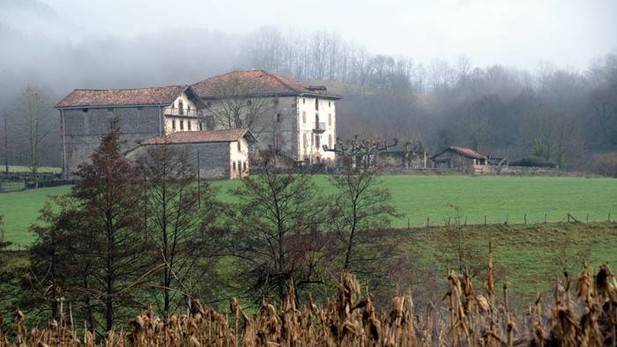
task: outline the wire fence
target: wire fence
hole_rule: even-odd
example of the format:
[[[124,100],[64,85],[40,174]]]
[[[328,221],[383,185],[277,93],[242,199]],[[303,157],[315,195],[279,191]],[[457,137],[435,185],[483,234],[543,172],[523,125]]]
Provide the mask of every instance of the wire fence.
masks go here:
[[[501,218],[493,216],[485,215],[483,217],[475,216],[473,218],[469,216],[450,216],[443,218],[432,218],[428,216],[424,218],[417,218],[407,217],[407,229],[420,228],[456,226],[472,226],[495,225],[534,225],[556,223],[586,223],[609,222],[607,223],[617,222],[616,213],[607,212],[603,217],[599,213],[589,214],[591,213],[577,214],[570,213],[560,214],[553,214],[545,213],[541,216],[537,214],[530,215],[526,214],[515,216],[507,215]]]

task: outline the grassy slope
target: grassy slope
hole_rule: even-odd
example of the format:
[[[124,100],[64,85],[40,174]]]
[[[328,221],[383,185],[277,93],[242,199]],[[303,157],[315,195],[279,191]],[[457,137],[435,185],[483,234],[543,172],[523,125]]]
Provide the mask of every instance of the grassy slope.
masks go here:
[[[551,177],[518,177],[494,176],[482,177],[460,176],[386,176],[382,178],[383,186],[391,191],[395,205],[400,209],[401,217],[393,222],[395,227],[406,227],[408,217],[412,225],[423,225],[429,216],[431,225],[442,224],[457,213],[450,205],[460,206],[460,216],[466,216],[469,224],[482,224],[486,215],[489,223],[503,223],[507,217],[510,224],[522,223],[525,213],[529,223],[543,222],[547,212],[549,221],[557,222],[565,220],[566,214],[571,213],[580,220],[586,220],[588,214],[591,221],[604,221],[610,212],[613,219],[617,219],[617,180],[605,178]],[[27,231],[28,227],[35,219],[47,196],[67,192],[69,187],[57,187],[21,192],[0,194],[0,214],[4,214],[8,240],[25,245],[31,240],[31,235]],[[240,183],[237,181],[222,180],[212,182],[213,186],[217,187],[222,200],[231,201],[227,191]],[[318,176],[315,181],[326,193],[329,187],[328,178],[324,176]]]
[[[463,240],[462,247],[476,280],[476,287],[482,289],[487,260],[489,240],[493,242],[496,279],[499,284],[497,288],[500,292],[505,281],[520,304],[531,302],[537,292],[546,292],[551,289],[557,278],[563,278],[562,270],[567,270],[573,278],[580,273],[584,261],[588,261],[591,268],[607,262],[613,269],[617,269],[617,223],[560,223],[554,224],[527,226],[522,225],[512,226],[500,225],[478,226],[469,226],[462,229]],[[391,280],[396,282],[398,277],[411,284],[412,291],[424,299],[440,300],[445,291],[445,279],[450,268],[458,268],[457,254],[458,244],[455,240],[453,228],[440,227],[413,229],[409,231],[395,231],[381,239],[380,244],[388,245],[397,249],[398,259],[393,260]]]

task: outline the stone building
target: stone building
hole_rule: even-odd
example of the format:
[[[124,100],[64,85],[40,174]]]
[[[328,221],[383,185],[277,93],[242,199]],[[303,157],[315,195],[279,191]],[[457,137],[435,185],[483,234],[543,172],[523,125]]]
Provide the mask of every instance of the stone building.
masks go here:
[[[248,127],[256,138],[259,146],[264,149],[270,149],[295,162],[304,163],[316,163],[335,164],[335,152],[325,151],[323,147],[332,148],[336,141],[336,102],[340,97],[328,92],[324,86],[309,86],[287,77],[261,70],[252,70],[248,71],[236,71],[206,79],[191,86],[205,105],[208,128],[220,129]]]
[[[177,132],[191,132],[248,128],[254,137],[257,149],[269,149],[293,163],[319,163],[334,164],[336,153],[324,150],[324,146],[332,148],[336,140],[336,112],[335,101],[341,98],[328,92],[324,86],[307,86],[293,79],[259,70],[232,72],[207,79],[190,86],[171,86],[130,89],[75,89],[56,105],[61,117],[63,171],[65,178],[70,178],[79,164],[87,160],[102,138],[109,130],[112,120],[118,120],[125,152],[154,137]]]
[[[437,154],[431,157],[434,169],[435,168],[455,169],[464,172],[477,174],[487,170],[488,166],[488,157],[472,149],[454,146],[450,146]]]
[[[230,129],[228,130],[196,131],[181,131],[173,132],[148,139],[125,153],[127,158],[133,160],[149,155],[151,149],[162,146],[170,146],[179,151],[186,151],[193,167],[197,170],[199,178],[224,178],[235,179],[249,175],[250,170],[249,155],[249,148],[256,142],[249,129]]]
[[[66,178],[70,177],[80,163],[88,160],[90,155],[98,146],[102,137],[108,132],[112,121],[117,120],[121,130],[124,152],[151,138],[172,131],[198,131],[204,128],[203,117],[200,110],[204,105],[189,86],[166,86],[160,87],[133,89],[78,89],[73,91],[60,101],[56,106],[60,113],[61,121],[63,172]]]

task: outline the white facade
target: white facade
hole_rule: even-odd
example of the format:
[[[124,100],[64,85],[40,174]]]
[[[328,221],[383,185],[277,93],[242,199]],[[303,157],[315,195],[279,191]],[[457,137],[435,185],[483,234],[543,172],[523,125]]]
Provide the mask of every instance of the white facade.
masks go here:
[[[335,159],[335,152],[324,151],[323,146],[330,148],[334,147],[336,140],[336,113],[335,100],[301,96],[297,97],[298,151],[298,159],[312,163],[334,163]]]
[[[244,177],[249,175],[250,168],[249,159],[249,148],[248,143],[245,138],[241,138],[237,141],[229,142],[230,164],[230,178],[232,179]]]
[[[179,131],[194,131],[205,130],[205,126],[202,122],[202,120],[199,116],[199,110],[195,103],[189,99],[184,91],[172,104],[164,108],[163,107],[164,123],[164,129],[165,133],[169,133]]]

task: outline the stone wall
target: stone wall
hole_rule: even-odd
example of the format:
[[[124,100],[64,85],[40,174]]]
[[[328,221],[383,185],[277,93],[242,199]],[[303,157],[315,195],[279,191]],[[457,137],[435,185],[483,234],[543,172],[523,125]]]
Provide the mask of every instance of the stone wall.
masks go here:
[[[167,144],[176,150],[181,151],[187,151],[192,166],[197,170],[198,166],[198,156],[199,158],[199,177],[203,179],[230,178],[230,146],[228,142],[215,142],[211,143],[179,144]],[[142,145],[127,153],[127,159],[135,161],[149,155],[149,151],[155,149],[158,145]]]
[[[122,151],[126,151],[134,147],[141,141],[161,134],[161,114],[159,106],[139,107],[92,108],[66,109],[60,111],[64,118],[64,167],[65,177],[71,178],[78,165],[88,160],[93,151],[98,147],[103,136],[108,133],[113,119],[118,119],[121,131]]]

